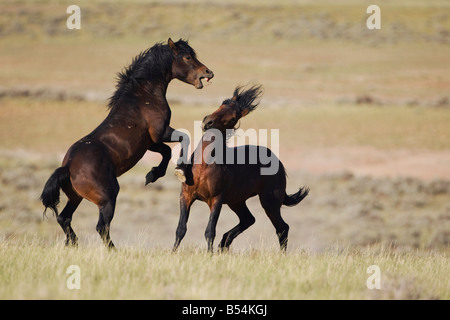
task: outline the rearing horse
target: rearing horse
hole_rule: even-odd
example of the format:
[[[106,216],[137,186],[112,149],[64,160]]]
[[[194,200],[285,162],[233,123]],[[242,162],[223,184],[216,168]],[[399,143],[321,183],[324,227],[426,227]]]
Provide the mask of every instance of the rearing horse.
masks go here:
[[[116,91],[110,99],[109,105],[110,111],[105,120],[92,132],[71,146],[64,158],[61,167],[57,168],[47,181],[41,196],[42,204],[55,212],[58,222],[67,236],[66,245],[77,245],[77,237],[71,226],[72,215],[84,197],[99,207],[99,217],[96,229],[107,247],[114,248],[113,243],[110,238],[110,224],[114,214],[119,187],[117,177],[129,170],[141,159],[147,150],[160,153],[163,157],[159,166],[153,168],[147,175],[147,183],[155,181],[164,175],[171,157],[171,148],[163,142],[171,142],[174,129],[170,127],[171,111],[165,96],[169,84],[172,79],[178,79],[194,86],[198,89],[203,88],[202,79],[208,81],[215,75],[207,67],[197,60],[195,52],[186,41],[180,39],[176,43],[169,39],[167,44],[157,44],[138,55],[124,72],[119,73]],[[69,200],[59,215],[57,207],[61,188]],[[188,136],[175,132],[183,144],[189,144]],[[188,157],[180,154],[182,158]]]

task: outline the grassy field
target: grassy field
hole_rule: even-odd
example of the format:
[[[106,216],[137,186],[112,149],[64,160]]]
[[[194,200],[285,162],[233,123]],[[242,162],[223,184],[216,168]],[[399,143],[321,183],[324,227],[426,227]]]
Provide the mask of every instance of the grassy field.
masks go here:
[[[325,149],[374,148],[378,150],[417,149],[423,152],[442,152],[447,144],[449,114],[447,110],[418,107],[327,106],[286,110],[260,107],[241,127],[269,126],[274,119],[270,111],[277,110],[277,123],[282,123],[280,152],[289,174],[288,193],[305,184],[311,187],[311,195],[298,207],[283,210],[283,215],[291,228],[288,253],[284,256],[277,251],[275,233],[256,198],[247,202],[257,220],[256,224],[235,240],[229,254],[206,255],[203,234],[206,225],[208,210],[206,205],[197,203],[193,206],[187,235],[178,254],[171,253],[178,216],[178,199],[180,184],[173,175],[173,163],[169,168],[167,176],[152,186],[144,187],[144,177],[149,168],[159,161],[159,157],[148,157],[119,179],[121,190],[112,227],[112,238],[120,250],[111,253],[104,248],[95,230],[97,208],[85,200],[74,215],[73,226],[81,240],[78,250],[63,248],[63,233],[53,217],[42,219],[43,209],[38,197],[48,176],[60,163],[65,147],[89,131],[105,116],[105,108],[97,102],[37,101],[26,98],[4,98],[0,120],[2,136],[0,156],[0,245],[1,249],[0,298],[27,299],[130,299],[134,298],[171,299],[353,299],[449,299],[449,284],[447,274],[448,264],[450,180],[441,179],[426,181],[408,177],[382,178],[355,175],[348,171],[325,174],[313,174],[297,163],[295,152],[312,154],[312,146]],[[187,109],[185,105],[173,105],[176,126],[191,129],[193,120],[198,119],[210,108],[204,107]],[[82,273],[82,290],[68,290],[65,284],[67,267],[73,264],[80,266]],[[367,267],[373,264],[380,266],[382,273],[382,290],[369,290],[365,285]],[[218,237],[237,223],[235,215],[227,208],[223,208],[218,227]],[[289,125],[293,117],[308,135],[291,141],[296,129]],[[353,122],[359,127],[359,136],[354,135]],[[409,136],[394,136],[398,132],[410,132]],[[420,125],[423,130],[414,130]]]
[[[434,252],[395,252],[388,248],[370,248],[353,250],[346,248],[334,249],[319,254],[301,250],[284,256],[274,249],[256,250],[247,249],[239,252],[212,255],[196,248],[187,248],[175,254],[164,248],[149,250],[135,245],[110,252],[96,246],[91,246],[70,250],[60,245],[45,245],[38,239],[30,239],[26,242],[8,241],[0,243],[0,253],[2,257],[0,264],[0,299],[161,299],[250,299],[435,299],[450,299],[447,273],[449,266],[448,258],[445,254]],[[367,267],[377,265],[380,269],[380,289],[369,289],[366,283],[372,273],[367,273]],[[66,282],[73,283],[67,270],[72,265],[78,266],[80,271],[80,289],[69,289]]]
[[[66,1],[0,1],[0,236],[0,299],[449,299],[450,189],[450,95],[450,22],[447,1],[398,1],[382,4],[382,30],[369,31],[365,26],[367,4],[359,1],[261,1],[257,4],[244,1],[171,1],[169,5],[156,1],[107,2],[77,1],[82,11],[82,29],[77,31],[66,29]],[[63,234],[54,217],[42,218],[43,207],[38,199],[47,178],[59,164],[68,147],[96,127],[107,116],[107,98],[114,92],[115,76],[138,52],[168,38],[188,38],[203,62],[216,73],[212,83],[201,91],[174,80],[166,93],[172,109],[172,127],[193,131],[193,123],[216,109],[224,98],[229,98],[236,84],[263,83],[265,95],[259,108],[241,122],[241,129],[280,129],[280,157],[287,170],[289,194],[305,184],[311,187],[311,194],[296,208],[282,208],[282,215],[291,228],[287,254],[278,253],[276,235],[256,198],[247,201],[257,223],[234,241],[230,253],[207,255],[203,236],[208,217],[207,205],[198,203],[193,206],[187,234],[178,253],[171,254],[178,217],[179,182],[173,175],[174,164],[170,164],[167,176],[151,186],[144,187],[145,173],[161,159],[150,153],[134,168],[119,178],[121,188],[110,235],[119,249],[113,253],[105,250],[95,230],[98,214],[96,206],[84,200],[74,216],[73,227],[80,239],[79,249],[63,248]],[[217,230],[218,238],[238,222],[229,208],[223,208]],[[77,264],[81,271],[81,290],[69,290],[66,285],[68,266]],[[381,267],[381,290],[369,290],[366,285],[369,265]]]

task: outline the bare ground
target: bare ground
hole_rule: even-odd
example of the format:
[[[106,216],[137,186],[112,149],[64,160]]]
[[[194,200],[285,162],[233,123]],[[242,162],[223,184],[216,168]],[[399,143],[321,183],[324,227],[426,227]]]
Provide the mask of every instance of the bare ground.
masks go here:
[[[423,151],[405,150],[382,150],[372,147],[362,147],[311,148],[307,148],[289,151],[289,156],[284,161],[289,168],[303,172],[308,172],[319,175],[324,174],[332,174],[342,172],[349,172],[358,176],[367,176],[377,178],[386,178],[409,177],[426,181],[430,181],[436,179],[441,179],[450,180],[450,151],[445,150],[439,151],[421,150]]]

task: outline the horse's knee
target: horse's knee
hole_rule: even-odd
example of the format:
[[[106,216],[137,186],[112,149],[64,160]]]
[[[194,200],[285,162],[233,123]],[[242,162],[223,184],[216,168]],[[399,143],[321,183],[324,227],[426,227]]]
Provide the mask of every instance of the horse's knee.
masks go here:
[[[256,220],[254,216],[252,215],[251,215],[247,217],[246,218],[244,222],[244,223],[247,228],[254,224]]]

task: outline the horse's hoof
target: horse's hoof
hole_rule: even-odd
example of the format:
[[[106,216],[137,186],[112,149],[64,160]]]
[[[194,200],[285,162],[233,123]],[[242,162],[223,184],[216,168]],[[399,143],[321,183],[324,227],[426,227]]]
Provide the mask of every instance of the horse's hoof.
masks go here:
[[[146,178],[145,185],[149,185],[148,184],[153,182],[155,181],[154,176],[152,173],[153,172],[149,172],[146,176]]]
[[[179,181],[183,183],[186,182],[186,177],[183,170],[179,168],[176,168],[175,171],[175,175],[178,179]]]
[[[151,171],[147,173],[146,178],[146,180],[145,185],[149,185],[147,184],[152,183],[156,181],[159,177],[160,176],[158,176],[153,172],[156,170],[152,169]]]

